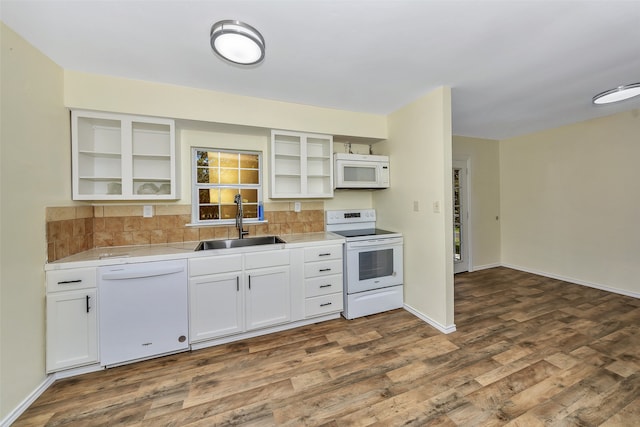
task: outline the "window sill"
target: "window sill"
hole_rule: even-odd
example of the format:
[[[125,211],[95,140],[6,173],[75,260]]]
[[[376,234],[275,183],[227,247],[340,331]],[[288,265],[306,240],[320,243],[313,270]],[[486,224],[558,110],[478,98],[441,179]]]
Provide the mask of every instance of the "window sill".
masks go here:
[[[184,225],[187,227],[205,227],[228,226],[235,226],[235,219],[233,220],[218,220],[217,222],[207,223],[203,222],[199,223],[188,223]],[[255,225],[266,224],[269,222],[266,220],[259,220],[243,220],[243,225]]]

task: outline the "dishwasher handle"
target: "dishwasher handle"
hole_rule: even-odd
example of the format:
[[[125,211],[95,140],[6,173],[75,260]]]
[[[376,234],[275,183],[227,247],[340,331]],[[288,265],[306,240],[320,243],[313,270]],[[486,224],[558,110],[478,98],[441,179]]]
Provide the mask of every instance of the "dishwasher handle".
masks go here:
[[[126,269],[118,270],[111,272],[101,274],[101,280],[121,280],[141,278],[161,276],[170,275],[184,271],[184,266],[170,266],[168,267],[155,267],[151,269],[144,269],[130,270]]]

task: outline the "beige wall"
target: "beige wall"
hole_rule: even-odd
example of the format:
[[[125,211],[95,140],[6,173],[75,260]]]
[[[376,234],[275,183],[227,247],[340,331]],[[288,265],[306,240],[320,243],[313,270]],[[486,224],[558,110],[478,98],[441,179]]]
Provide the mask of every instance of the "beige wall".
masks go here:
[[[554,276],[575,282],[613,289],[640,296],[640,282],[637,275],[638,255],[640,251],[640,202],[637,173],[640,156],[640,109],[511,139],[500,142],[501,191],[501,235],[502,263],[522,269]]]
[[[378,226],[401,231],[404,235],[404,263],[405,303],[443,328],[452,328],[453,322],[452,199],[451,176],[451,109],[449,88],[440,88],[395,112],[389,116],[389,139],[379,147],[390,155],[391,169],[391,189],[373,193],[373,205],[377,211]],[[433,212],[433,202],[440,204],[440,213]],[[418,201],[419,211],[414,211],[414,201]]]
[[[500,178],[499,155],[499,142],[495,140],[453,136],[453,160],[470,160],[469,193],[470,231],[472,270],[480,269],[500,265],[500,221],[495,218],[500,216]]]
[[[44,264],[46,257],[45,220],[45,206],[52,204],[71,204],[69,114],[63,106],[63,70],[0,22],[1,40],[1,160],[0,223],[0,304],[0,419],[4,418],[45,380]]]
[[[178,86],[89,74],[65,70],[65,105],[71,108],[89,109],[202,121],[268,128],[297,130],[337,135],[348,135],[379,140],[387,137],[386,116],[323,108],[268,100]]]

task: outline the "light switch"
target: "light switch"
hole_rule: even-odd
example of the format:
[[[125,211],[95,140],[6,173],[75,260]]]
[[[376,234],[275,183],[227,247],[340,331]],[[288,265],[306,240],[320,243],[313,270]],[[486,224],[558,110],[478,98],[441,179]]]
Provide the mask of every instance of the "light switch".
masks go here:
[[[143,217],[148,218],[153,217],[153,206],[151,205],[144,205],[143,208]]]
[[[439,201],[434,201],[433,204],[433,212],[436,213],[440,213],[440,205]]]
[[[419,212],[419,201],[413,201],[413,211],[415,212]]]

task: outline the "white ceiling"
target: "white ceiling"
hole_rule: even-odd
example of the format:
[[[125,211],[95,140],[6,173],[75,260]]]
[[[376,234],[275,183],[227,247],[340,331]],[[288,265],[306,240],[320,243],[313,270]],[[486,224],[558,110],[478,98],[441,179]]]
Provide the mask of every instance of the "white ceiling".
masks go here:
[[[597,93],[624,84],[640,82],[640,0],[614,1],[548,1],[308,0],[200,1],[150,0],[142,1],[0,0],[0,16],[2,21],[65,69],[188,86],[276,100],[378,114],[388,114],[444,84],[452,88],[453,134],[499,139],[615,113],[640,108],[640,96],[616,105],[594,106],[590,99]],[[266,41],[266,59],[262,64],[248,69],[222,62],[211,50],[208,37],[212,23],[224,19],[239,19],[259,29]]]

